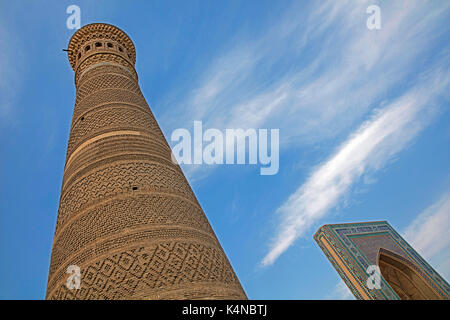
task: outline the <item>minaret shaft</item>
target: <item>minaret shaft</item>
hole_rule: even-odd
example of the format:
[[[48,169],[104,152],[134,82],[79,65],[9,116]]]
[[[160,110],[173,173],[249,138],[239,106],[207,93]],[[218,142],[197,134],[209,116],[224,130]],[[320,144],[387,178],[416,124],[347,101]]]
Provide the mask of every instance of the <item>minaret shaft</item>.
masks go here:
[[[78,30],[69,42],[69,60],[75,72],[76,99],[67,151],[57,222],[53,245],[47,292],[47,299],[246,299],[245,294],[202,209],[178,165],[172,162],[170,148],[139,88],[137,74],[134,68],[135,48],[129,37],[122,30],[107,24],[90,24]],[[81,288],[70,290],[66,285],[67,269],[72,264],[81,269]]]

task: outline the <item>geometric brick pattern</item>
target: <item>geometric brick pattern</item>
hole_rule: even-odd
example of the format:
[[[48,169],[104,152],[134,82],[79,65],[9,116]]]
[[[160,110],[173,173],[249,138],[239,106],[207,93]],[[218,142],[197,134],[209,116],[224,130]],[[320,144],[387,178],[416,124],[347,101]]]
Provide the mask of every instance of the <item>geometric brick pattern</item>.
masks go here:
[[[46,295],[47,299],[246,299],[246,295],[204,213],[179,166],[172,162],[170,148],[138,85],[138,77],[134,67],[136,56],[134,45],[129,37],[117,27],[98,23],[85,26],[77,31],[70,40],[68,48],[69,61],[75,72],[76,97],[68,145]],[[68,265],[78,265],[81,270],[81,288],[69,290],[66,286]]]

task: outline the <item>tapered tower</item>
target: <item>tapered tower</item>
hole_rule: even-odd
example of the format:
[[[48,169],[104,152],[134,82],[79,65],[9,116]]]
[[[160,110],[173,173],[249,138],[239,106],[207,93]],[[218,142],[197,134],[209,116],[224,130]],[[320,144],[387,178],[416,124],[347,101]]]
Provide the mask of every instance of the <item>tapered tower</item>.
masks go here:
[[[136,57],[135,48],[130,38],[116,26],[100,23],[83,26],[71,38],[68,48],[68,59],[75,73],[76,98],[68,145],[56,227],[53,244],[47,290],[47,299],[247,299],[244,292],[204,213],[179,166],[171,161],[171,150],[138,86],[138,77],[134,67]],[[81,287],[70,289],[65,285],[68,278],[67,268],[72,265],[79,266],[81,273]]]

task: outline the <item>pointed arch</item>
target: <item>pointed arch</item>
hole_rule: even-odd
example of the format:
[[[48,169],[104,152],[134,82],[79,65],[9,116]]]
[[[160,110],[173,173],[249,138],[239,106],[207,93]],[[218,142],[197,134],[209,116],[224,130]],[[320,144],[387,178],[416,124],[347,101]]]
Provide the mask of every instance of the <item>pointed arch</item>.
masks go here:
[[[402,300],[434,300],[441,299],[440,296],[429,283],[426,278],[427,276],[418,272],[414,264],[408,260],[389,250],[380,247],[377,259],[381,274],[386,281]]]

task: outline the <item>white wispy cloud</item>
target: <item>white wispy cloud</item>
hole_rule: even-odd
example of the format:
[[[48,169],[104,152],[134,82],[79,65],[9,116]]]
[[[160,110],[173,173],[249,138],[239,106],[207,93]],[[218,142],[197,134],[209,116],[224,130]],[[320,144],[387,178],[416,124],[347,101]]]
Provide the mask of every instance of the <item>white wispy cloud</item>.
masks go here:
[[[404,237],[414,249],[432,264],[443,277],[450,280],[450,236],[449,232],[450,228],[450,192],[446,192],[440,199],[417,216],[405,230],[403,234]]]
[[[403,149],[429,121],[433,114],[433,100],[448,87],[448,70],[440,70],[423,80],[420,86],[414,87],[395,101],[376,113],[371,119],[367,121],[341,145],[329,159],[315,169],[305,183],[300,186],[277,211],[281,218],[277,234],[272,243],[269,252],[262,261],[263,265],[270,265],[318,220],[324,217],[350,190],[351,186],[358,182],[364,174],[371,173],[380,169],[397,153]]]
[[[411,78],[411,74],[417,72],[417,60],[430,53],[429,44],[446,31],[441,24],[449,10],[449,4],[432,4],[419,1],[382,2],[382,30],[373,31],[366,29],[366,8],[373,1],[315,1],[307,5],[295,4],[278,22],[273,24],[256,39],[247,35],[235,36],[232,44],[208,64],[198,79],[192,79],[178,99],[167,101],[167,113],[162,116],[163,126],[169,130],[177,128],[190,128],[194,120],[203,120],[204,127],[225,128],[279,128],[281,148],[294,147],[317,142],[334,137],[357,125],[370,109],[387,99],[397,85]],[[188,175],[200,174],[202,166],[188,169]]]
[[[202,120],[204,128],[280,128],[280,151],[348,134],[351,129],[360,126],[334,153],[328,160],[313,171],[308,180],[299,187],[277,211],[280,217],[278,231],[263,264],[270,264],[313,224],[326,215],[350,190],[360,178],[383,167],[396,154],[406,146],[427,123],[433,110],[429,104],[446,89],[449,74],[445,67],[449,58],[449,48],[435,43],[446,34],[450,3],[414,1],[381,2],[382,30],[373,31],[366,29],[366,9],[373,1],[342,1],[313,2],[306,5],[296,4],[256,38],[244,34],[233,38],[233,43],[223,48],[218,56],[207,64],[200,77],[191,80],[179,97],[166,102],[167,112],[161,119],[166,129],[191,128],[194,120]],[[206,166],[183,166],[190,179],[208,176]],[[370,111],[374,114],[371,119],[360,124]]]

